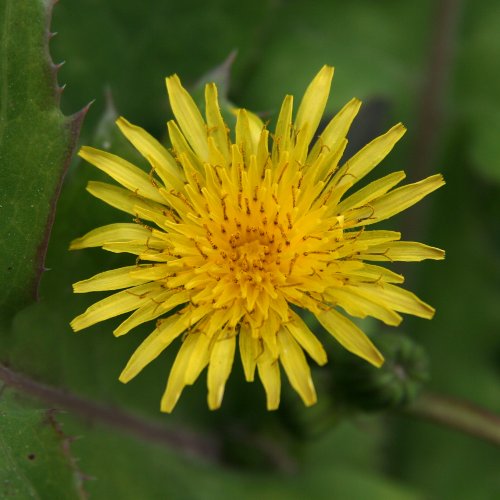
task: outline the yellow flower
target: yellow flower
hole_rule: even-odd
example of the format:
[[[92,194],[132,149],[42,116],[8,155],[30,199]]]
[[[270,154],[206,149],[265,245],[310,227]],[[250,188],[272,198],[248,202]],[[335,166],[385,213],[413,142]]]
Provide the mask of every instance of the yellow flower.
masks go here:
[[[327,331],[344,347],[379,368],[385,360],[365,334],[344,313],[361,318],[372,316],[389,325],[399,325],[402,312],[430,319],[435,311],[411,293],[399,287],[404,277],[371,262],[443,259],[444,251],[420,243],[400,241],[400,232],[367,229],[372,225],[408,208],[445,183],[440,175],[395,188],[406,177],[403,171],[392,173],[350,194],[345,194],[387,155],[406,130],[400,123],[340,164],[347,143],[346,134],[362,103],[351,99],[316,138],[330,88],[334,68],[325,65],[311,82],[293,119],[293,96],[285,96],[273,135],[257,116],[244,109],[238,110],[234,138],[230,134],[221,115],[215,83],[205,87],[205,120],[177,76],[168,77],[166,84],[175,119],[167,123],[172,148],[168,150],[144,130],[119,117],[117,124],[121,131],[152,166],[149,174],[116,155],[86,146],[78,154],[124,187],[91,181],[87,190],[99,199],[135,217],[133,222],[103,226],[72,242],[71,249],[99,246],[108,251],[130,253],[138,257],[135,265],[107,271],[73,285],[75,293],[124,289],[92,305],[70,324],[75,331],[125,313],[134,312],[113,331],[119,337],[140,324],[157,318],[156,328],[137,348],[119,378],[126,383],[180,336],[182,340],[161,403],[161,411],[172,412],[185,386],[193,384],[207,365],[208,404],[211,409],[219,408],[238,344],[246,381],[253,381],[256,368],[265,389],[268,409],[277,409],[280,399],[280,362],[290,382],[307,406],[316,403],[316,394],[305,352],[321,366],[328,360],[321,343],[297,313],[296,308],[312,312]]]

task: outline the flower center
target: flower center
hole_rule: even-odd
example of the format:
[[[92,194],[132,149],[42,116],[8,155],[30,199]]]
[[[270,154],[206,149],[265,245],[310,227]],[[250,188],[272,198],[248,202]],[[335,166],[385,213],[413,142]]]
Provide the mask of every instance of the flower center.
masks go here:
[[[245,272],[257,270],[263,270],[265,265],[267,264],[267,257],[269,254],[269,246],[263,244],[257,239],[244,243],[235,249],[235,254],[236,258],[235,262],[241,271]]]

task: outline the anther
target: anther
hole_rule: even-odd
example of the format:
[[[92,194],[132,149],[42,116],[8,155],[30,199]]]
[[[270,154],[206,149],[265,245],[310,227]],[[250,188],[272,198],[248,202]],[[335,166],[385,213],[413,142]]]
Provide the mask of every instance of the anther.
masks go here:
[[[248,198],[245,197],[246,211],[246,213],[249,217],[251,214],[250,206]]]
[[[199,243],[193,239],[192,240],[195,246],[199,252],[203,257],[203,258],[208,259],[208,257],[206,253],[204,253]]]
[[[331,195],[333,191],[333,187],[331,187],[326,194],[322,202],[322,206],[326,205],[331,196]]]
[[[211,235],[212,234],[207,234],[207,239],[214,250],[217,250],[218,248],[218,246],[214,243],[212,238]]]
[[[223,211],[223,216],[225,221],[227,221],[229,220],[227,214],[227,206],[225,200],[225,199],[227,196],[227,194],[226,194],[221,198],[221,202]]]
[[[187,205],[190,209],[194,211],[195,210],[193,206],[190,202],[183,194],[172,189],[168,192],[179,199]]]
[[[218,168],[222,168],[218,165],[215,165],[214,170],[213,170],[216,176],[220,186],[221,184],[222,186],[222,180],[218,171]]]
[[[239,192],[241,192],[243,191],[243,187],[242,178],[243,169],[241,164],[239,164],[238,167],[238,184]]]
[[[289,164],[288,161],[284,166],[280,173],[279,177],[277,182],[280,183],[284,174],[284,173],[287,169]]]
[[[297,254],[296,252],[293,258],[292,258],[290,262],[288,274],[291,275],[293,268],[299,256],[298,252]]]
[[[193,175],[194,180],[198,190],[199,194],[202,194],[202,190],[197,173],[195,172]]]

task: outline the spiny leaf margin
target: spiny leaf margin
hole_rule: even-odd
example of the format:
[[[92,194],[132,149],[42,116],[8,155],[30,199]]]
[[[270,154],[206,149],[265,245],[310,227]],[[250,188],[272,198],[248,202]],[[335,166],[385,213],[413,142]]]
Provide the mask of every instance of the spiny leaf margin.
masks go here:
[[[28,2],[19,2],[15,0],[0,0],[0,69],[2,76],[0,84],[0,160],[2,171],[2,181],[0,185],[0,207],[3,221],[0,257],[0,319],[10,318],[16,310],[37,296],[39,282],[44,269],[44,262],[62,182],[72,157],[82,122],[89,106],[69,117],[63,115],[59,107],[60,97],[64,87],[60,87],[57,82],[57,72],[61,65],[54,64],[49,53],[49,42],[53,35],[49,28],[55,0],[39,0]]]

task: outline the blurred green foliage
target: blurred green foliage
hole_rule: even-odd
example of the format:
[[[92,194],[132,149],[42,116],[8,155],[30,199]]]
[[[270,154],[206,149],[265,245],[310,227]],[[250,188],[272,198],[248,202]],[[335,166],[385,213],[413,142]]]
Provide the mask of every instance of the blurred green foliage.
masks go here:
[[[61,105],[67,115],[96,98],[81,135],[84,143],[110,149],[140,163],[140,159],[113,127],[116,111],[162,138],[169,113],[163,77],[176,72],[189,85],[223,61],[233,49],[238,49],[228,96],[234,102],[273,117],[285,92],[300,95],[315,72],[325,63],[337,67],[328,112],[334,112],[354,95],[369,102],[384,102],[382,108],[371,106],[353,125],[370,140],[388,124],[401,120],[409,127],[407,137],[381,169],[397,165],[413,177],[419,169],[444,172],[447,184],[422,211],[402,222],[423,241],[447,249],[447,261],[423,263],[408,285],[438,309],[433,322],[407,318],[403,330],[426,348],[432,367],[431,388],[464,397],[500,412],[499,260],[500,172],[500,93],[499,89],[500,7],[494,0],[453,2],[367,1],[346,2],[322,0],[311,3],[297,0],[217,1],[174,0],[134,2],[130,0],[63,0],[55,8],[52,28],[60,34],[49,43],[54,61],[67,60],[59,79],[68,83]],[[117,407],[173,429],[178,424],[213,436],[221,446],[222,459],[213,463],[199,458],[179,456],[178,451],[73,415],[47,414],[43,404],[7,390],[0,401],[1,434],[0,465],[0,496],[26,499],[34,490],[40,498],[79,498],[82,475],[92,477],[82,485],[92,498],[339,498],[343,499],[490,498],[500,497],[500,455],[497,449],[451,431],[403,418],[353,417],[342,421],[328,390],[331,372],[335,372],[336,349],[331,346],[329,366],[314,373],[321,402],[307,410],[285,389],[282,408],[274,413],[265,412],[263,391],[258,384],[245,384],[238,365],[229,382],[222,410],[210,414],[206,407],[203,379],[185,394],[172,417],[159,414],[158,403],[176,346],[125,387],[116,380],[133,349],[150,330],[147,326],[117,340],[112,336],[113,320],[73,335],[67,323],[98,297],[73,296],[70,283],[106,269],[130,262],[126,257],[96,250],[68,253],[68,241],[99,225],[127,218],[84,192],[88,179],[101,180],[99,171],[74,160],[60,200],[41,289],[42,300],[21,310],[0,337],[0,361],[38,380],[94,401]],[[429,60],[438,48],[434,45],[439,3],[458,21],[450,39],[449,60],[438,70],[446,72],[439,102],[441,121],[422,124],[422,89],[429,77]],[[415,146],[424,129],[430,130],[433,143],[427,165],[417,164]],[[39,0],[0,0],[1,25],[8,21],[6,14]],[[47,170],[35,159],[21,175],[33,182]],[[26,46],[2,33],[2,54],[9,48],[26,55]],[[17,228],[34,235],[44,221],[22,221]],[[46,143],[47,127],[40,125],[32,141]],[[43,27],[43,14],[33,14],[33,26]],[[2,156],[2,173],[13,166]],[[27,63],[24,79],[34,79]],[[2,85],[11,84],[2,68]],[[32,61],[44,60],[43,49]],[[113,95],[115,111],[105,93]],[[53,475],[39,476],[46,467]],[[69,444],[67,436],[81,436]],[[25,458],[35,452],[37,461]]]

